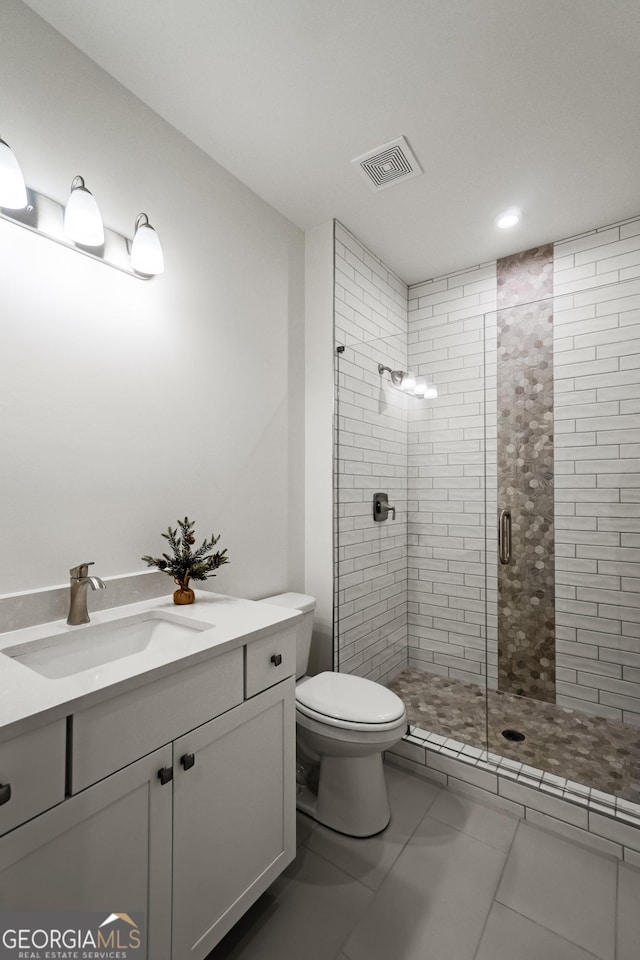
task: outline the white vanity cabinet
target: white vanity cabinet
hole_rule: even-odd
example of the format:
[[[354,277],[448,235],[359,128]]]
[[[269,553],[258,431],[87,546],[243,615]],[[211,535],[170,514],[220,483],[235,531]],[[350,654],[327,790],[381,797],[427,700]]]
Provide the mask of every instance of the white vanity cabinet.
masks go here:
[[[13,828],[62,801],[65,795],[65,757],[66,725],[64,720],[58,720],[13,737],[0,744],[0,836]]]
[[[144,913],[148,960],[203,960],[223,936],[295,856],[295,684],[293,674],[295,631],[289,628],[257,641],[255,650],[240,646],[78,711],[67,722],[66,797],[58,790],[51,808],[0,836],[0,911],[72,911]]]
[[[189,957],[203,958],[295,856],[295,730],[294,681],[292,677],[174,742],[173,823],[173,912],[172,957],[176,960]]]
[[[170,960],[171,916],[171,843],[172,803],[171,790],[159,784],[158,769],[172,765],[172,748],[168,745],[134,763],[0,838],[0,910],[5,911],[50,911],[54,912],[91,911],[143,913],[147,921],[147,960]]]

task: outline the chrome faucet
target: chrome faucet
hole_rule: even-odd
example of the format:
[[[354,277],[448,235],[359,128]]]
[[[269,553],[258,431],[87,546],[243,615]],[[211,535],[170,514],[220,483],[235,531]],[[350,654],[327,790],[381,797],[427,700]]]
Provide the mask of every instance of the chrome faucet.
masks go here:
[[[87,589],[90,585],[92,590],[105,589],[106,585],[100,578],[88,575],[88,566],[93,565],[93,562],[87,562],[70,569],[70,603],[67,624],[72,625],[78,625],[90,622],[87,606]]]

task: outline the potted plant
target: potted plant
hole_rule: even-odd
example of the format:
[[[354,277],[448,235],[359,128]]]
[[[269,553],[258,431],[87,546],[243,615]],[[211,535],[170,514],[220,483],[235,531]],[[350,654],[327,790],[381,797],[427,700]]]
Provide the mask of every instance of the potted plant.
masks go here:
[[[146,556],[141,558],[150,566],[154,566],[171,576],[179,587],[173,594],[174,603],[182,605],[193,603],[196,595],[189,586],[190,580],[201,581],[215,575],[213,571],[229,561],[226,555],[227,549],[213,553],[210,552],[221,538],[212,534],[209,540],[204,540],[199,548],[192,552],[192,547],[195,543],[194,522],[185,517],[183,521],[177,520],[181,533],[178,537],[178,529],[167,528],[167,532],[160,534],[167,540],[173,554],[163,553],[161,558]]]

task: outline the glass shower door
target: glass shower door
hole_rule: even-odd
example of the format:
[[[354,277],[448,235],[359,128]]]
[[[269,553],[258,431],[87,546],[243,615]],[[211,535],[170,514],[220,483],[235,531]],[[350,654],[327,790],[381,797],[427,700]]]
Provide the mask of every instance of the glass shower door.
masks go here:
[[[484,316],[464,317],[464,349],[456,342],[456,330],[441,324],[413,330],[410,321],[408,337],[396,336],[347,345],[336,353],[337,389],[336,420],[336,624],[335,667],[388,683],[404,700],[412,729],[454,751],[486,749],[486,677],[494,662],[487,659],[487,579],[485,391]],[[375,520],[374,494],[384,493],[396,511],[383,522]],[[412,373],[427,395],[417,398],[414,389],[403,391],[400,374]]]
[[[571,790],[576,783],[608,795],[640,803],[640,512],[638,490],[640,471],[638,415],[640,411],[640,318],[636,281],[622,282],[506,306],[495,313],[497,370],[497,496],[494,513],[488,500],[487,527],[493,518],[497,543],[502,526],[502,556],[489,559],[488,576],[497,583],[495,610],[498,689],[489,692],[489,749],[524,764],[531,782],[547,780],[550,774],[559,790]]]

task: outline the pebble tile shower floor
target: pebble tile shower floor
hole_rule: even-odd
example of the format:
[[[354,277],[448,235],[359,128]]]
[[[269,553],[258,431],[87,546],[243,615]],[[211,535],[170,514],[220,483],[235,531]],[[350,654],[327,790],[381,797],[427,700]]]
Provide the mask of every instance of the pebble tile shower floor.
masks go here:
[[[640,803],[640,729],[553,705],[495,691],[488,691],[488,746],[486,740],[485,691],[482,687],[412,669],[406,669],[388,685],[405,703],[409,723],[427,731],[453,738],[464,743],[490,751],[630,801]],[[501,736],[504,729],[514,729],[526,735],[523,741],[510,741]]]

